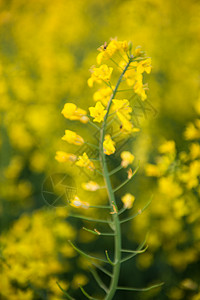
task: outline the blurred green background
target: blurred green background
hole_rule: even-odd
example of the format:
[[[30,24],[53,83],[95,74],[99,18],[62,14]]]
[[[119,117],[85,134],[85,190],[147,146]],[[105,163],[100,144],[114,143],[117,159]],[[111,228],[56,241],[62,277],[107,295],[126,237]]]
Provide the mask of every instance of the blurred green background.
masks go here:
[[[136,207],[140,208],[153,193],[154,198],[149,209],[124,228],[125,242],[129,248],[134,247],[143,240],[148,231],[148,251],[129,263],[125,264],[122,269],[121,285],[144,287],[159,280],[164,281],[165,285],[160,289],[145,293],[122,292],[116,295],[114,299],[200,299],[199,281],[200,275],[200,216],[199,183],[200,169],[199,164],[200,152],[198,148],[200,136],[200,124],[196,121],[196,135],[190,132],[188,139],[183,134],[188,123],[198,119],[199,110],[200,64],[200,2],[193,0],[180,1],[176,0],[125,0],[121,1],[107,0],[59,0],[55,1],[41,0],[0,0],[0,121],[1,125],[0,146],[0,212],[1,216],[0,261],[0,299],[5,300],[47,299],[52,300],[62,299],[63,295],[56,284],[57,279],[63,287],[70,290],[76,299],[84,299],[78,290],[78,283],[88,284],[88,289],[98,296],[100,292],[87,271],[87,262],[74,252],[67,242],[68,239],[75,240],[89,251],[94,250],[97,244],[104,249],[112,246],[112,242],[106,240],[104,245],[80,229],[84,223],[66,218],[69,210],[65,207],[57,208],[48,205],[43,199],[42,186],[45,179],[51,174],[64,173],[77,178],[78,171],[73,167],[58,163],[54,158],[57,150],[70,151],[60,138],[70,126],[85,135],[88,129],[83,129],[83,125],[67,122],[60,113],[65,102],[74,102],[80,107],[86,109],[94,103],[92,99],[94,90],[89,89],[87,85],[90,66],[96,63],[97,48],[112,37],[118,37],[118,40],[132,40],[134,47],[140,45],[152,58],[153,69],[148,79],[149,90],[145,114],[142,108],[135,107],[139,116],[135,117],[135,124],[141,127],[141,132],[133,144],[133,152],[141,167],[134,181],[122,192],[131,191],[136,197]],[[166,140],[175,140],[176,151],[159,150],[159,146]],[[160,176],[147,167],[154,162],[162,171]],[[99,201],[106,196],[101,193],[95,196],[95,201]],[[187,184],[192,177],[196,183]],[[80,180],[76,180],[76,187],[80,186]],[[191,146],[196,149],[192,153]]]

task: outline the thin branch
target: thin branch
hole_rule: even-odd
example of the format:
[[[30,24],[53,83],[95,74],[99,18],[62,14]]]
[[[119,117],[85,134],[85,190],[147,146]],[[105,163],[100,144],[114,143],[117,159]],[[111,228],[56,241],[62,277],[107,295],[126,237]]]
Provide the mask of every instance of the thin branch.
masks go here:
[[[111,58],[110,59],[116,66],[117,64],[117,68],[118,67],[122,70],[124,69],[116,62]]]
[[[105,263],[108,263],[107,260],[93,256],[86,253],[78,248],[69,240],[70,241],[68,241],[71,246],[80,254],[88,258],[89,259],[93,259],[101,261]]]
[[[128,209],[126,208],[128,207],[124,206],[119,210],[118,215],[122,214],[122,213]]]
[[[117,93],[120,92],[133,91],[133,87],[132,89],[126,89],[118,90]]]
[[[138,254],[142,253],[147,250],[148,246],[148,245],[142,250],[133,250],[125,249],[121,249],[122,252],[127,253],[131,253]]]
[[[105,285],[96,271],[96,270],[89,268],[89,269],[93,276],[100,288],[101,288],[105,291],[106,295],[108,293],[108,289],[106,285]]]
[[[67,299],[72,300],[76,300],[70,296],[60,285],[56,280],[56,283],[60,289],[64,294],[67,298]]]
[[[126,287],[122,287],[118,286],[117,289],[118,290],[134,291],[148,291],[154,288],[156,288],[161,286],[165,283],[161,282],[163,283],[156,284],[149,287],[143,288]]]
[[[91,121],[90,120],[87,122],[95,128],[99,130],[100,130],[100,126],[99,128],[98,125],[97,125]],[[88,117],[90,117],[89,114]]]
[[[150,205],[151,201],[151,198],[147,203],[143,208],[143,209],[140,210],[135,214],[130,217],[127,218],[120,221],[121,224],[125,222],[129,221],[141,214],[145,209],[146,211],[146,208]]]
[[[100,300],[91,296],[86,292],[82,286],[79,286],[82,292],[88,299],[93,300]]]
[[[116,234],[114,233],[104,233],[100,232],[96,229],[93,230],[83,227],[83,229],[93,234],[97,235],[101,236],[99,235],[104,236],[116,236]]]
[[[73,214],[69,214],[68,217],[72,217],[81,219],[85,220],[99,223],[103,223],[112,224],[112,221],[97,219],[95,219],[87,217],[80,215]]]
[[[108,252],[107,250],[105,251],[106,257],[109,263],[113,266],[116,264],[114,263],[113,263],[109,257]]]
[[[100,235],[100,233],[98,233],[98,231],[88,229],[84,227],[81,229],[85,229],[84,230],[95,235]]]
[[[94,149],[99,149],[99,147],[98,146],[91,143],[85,141],[84,143],[90,146],[96,148]]]
[[[126,179],[124,182],[113,190],[115,192],[122,188],[122,187],[132,179],[138,170],[139,169],[139,165],[133,173],[131,177]]]
[[[113,170],[109,172],[109,176],[113,175],[114,174],[124,168],[120,165],[114,169]]]
[[[127,252],[132,253],[133,254],[129,255],[126,257],[122,259],[121,258],[121,263],[122,263],[134,257],[138,254],[144,253],[148,247],[147,245],[143,250],[128,251]],[[122,252],[126,252],[127,251],[123,250],[122,251]]]
[[[93,208],[106,209],[110,209],[113,208],[109,205],[104,205],[106,206],[100,205],[91,205],[87,208]]]
[[[111,273],[103,267],[99,265],[95,264],[97,263],[92,262],[93,265],[98,269],[108,276],[112,278],[113,277],[112,273]]]

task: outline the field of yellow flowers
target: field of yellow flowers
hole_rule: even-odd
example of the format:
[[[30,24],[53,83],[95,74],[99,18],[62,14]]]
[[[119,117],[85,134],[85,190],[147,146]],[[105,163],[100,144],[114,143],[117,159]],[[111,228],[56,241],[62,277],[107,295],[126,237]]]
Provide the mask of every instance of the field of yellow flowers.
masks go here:
[[[103,0],[51,0],[0,0],[0,226],[0,300],[116,299],[157,300],[200,300],[200,97],[200,2],[196,0]],[[136,287],[135,290],[120,289],[109,298],[104,298],[112,268],[117,265],[112,256],[113,242],[112,237],[98,238],[105,229],[104,224],[91,226],[88,217],[89,204],[92,218],[104,220],[110,224],[103,208],[107,208],[105,185],[97,160],[98,131],[100,124],[104,124],[108,116],[109,135],[101,129],[102,167],[105,155],[109,158],[109,167],[117,172],[112,172],[112,185],[120,187],[115,200],[110,203],[113,211],[107,216],[113,218],[118,236],[116,214],[125,214],[128,218],[132,212],[138,216],[122,226],[123,246],[133,250],[134,258],[122,264],[119,278],[120,286]],[[110,249],[104,256],[111,265],[105,271],[103,263],[97,266],[89,254]],[[120,132],[126,134],[131,132],[131,136],[119,142],[114,140]],[[114,98],[109,120],[109,98]],[[117,92],[116,86],[122,82],[122,90],[114,97]],[[83,218],[73,218],[73,215],[83,214]],[[116,113],[119,123],[112,122]],[[110,84],[111,74],[116,85]],[[89,256],[83,255],[79,249],[83,249]],[[131,89],[135,93],[133,98],[129,93]],[[103,175],[106,180],[107,174],[104,168]],[[113,56],[117,51],[118,61]],[[106,66],[109,58],[112,65]],[[104,89],[98,84],[105,83]],[[109,182],[105,180],[109,192]],[[159,284],[153,289],[147,288]],[[113,70],[118,70],[118,76]],[[120,186],[126,180],[126,185]]]

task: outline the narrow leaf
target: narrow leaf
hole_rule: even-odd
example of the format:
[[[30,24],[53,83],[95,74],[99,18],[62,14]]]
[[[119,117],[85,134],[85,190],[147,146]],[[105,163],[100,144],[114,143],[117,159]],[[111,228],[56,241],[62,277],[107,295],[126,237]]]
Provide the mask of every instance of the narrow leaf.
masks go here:
[[[101,234],[96,231],[88,229],[84,227],[83,228],[83,229],[95,235],[99,235]]]
[[[70,241],[68,241],[73,248],[80,254],[90,259],[93,259],[101,261],[105,263],[107,263],[107,260],[93,256],[86,253],[78,248],[69,240]]]
[[[108,276],[112,278],[113,276],[110,272],[103,267],[92,262],[93,265],[98,269]]]
[[[162,286],[164,283],[162,282],[163,283],[156,284],[149,287],[143,288],[126,287],[117,287],[117,290],[121,290],[134,291],[148,291],[155,288]]]
[[[70,296],[60,285],[56,280],[56,283],[60,289],[64,294],[67,298],[67,299],[72,300],[76,300]]]
[[[113,190],[115,192],[122,188],[122,187],[132,179],[138,170],[139,168],[139,166],[138,166],[133,173],[131,177],[132,178],[127,178],[125,181]]]
[[[146,204],[143,208],[136,213],[129,217],[120,221],[121,224],[125,222],[129,221],[141,214],[141,213],[147,209],[147,208],[151,203],[152,196],[151,198]]]
[[[123,212],[127,210],[128,209],[124,206],[119,210],[118,215],[122,214]]]
[[[133,254],[129,255],[126,257],[122,259],[121,258],[121,263],[126,261],[132,258],[138,254],[144,253],[148,247],[147,245],[143,250],[138,250],[134,251],[128,250],[122,250],[122,252],[128,252]]]
[[[108,289],[101,279],[96,271],[96,270],[89,268],[91,269],[89,269],[93,276],[100,288],[102,288],[106,294],[108,293]]]
[[[86,292],[82,286],[79,286],[82,292],[88,299],[93,300],[100,300],[91,296]]]
[[[107,209],[111,209],[111,206],[109,205],[104,205],[106,206],[100,205],[91,205],[87,208],[94,208]]]
[[[114,264],[109,257],[107,249],[105,252],[108,262],[113,266],[114,266]]]
[[[87,217],[80,215],[73,214],[69,214],[68,217],[80,218],[81,219],[94,222],[105,223],[110,224],[108,223],[112,224],[112,221],[110,220],[111,221],[107,220],[95,219]]]
[[[139,254],[145,252],[147,250],[148,246],[148,245],[144,248],[146,249],[140,250],[135,250],[123,249],[121,250],[122,252],[131,253]]]
[[[120,165],[113,170],[109,172],[109,176],[113,175],[114,174],[124,168]]]

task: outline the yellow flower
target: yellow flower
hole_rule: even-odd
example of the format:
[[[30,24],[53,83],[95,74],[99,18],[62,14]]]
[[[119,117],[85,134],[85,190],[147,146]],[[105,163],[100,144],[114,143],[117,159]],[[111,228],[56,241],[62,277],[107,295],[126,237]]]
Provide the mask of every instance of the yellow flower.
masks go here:
[[[95,102],[100,101],[104,106],[108,106],[107,105],[110,99],[112,92],[111,88],[109,87],[105,87],[107,88],[102,88],[95,92],[93,96],[93,98]],[[114,88],[113,86],[112,88]]]
[[[122,161],[121,164],[123,168],[125,168],[130,164],[132,163],[134,159],[134,155],[133,155],[128,151],[123,151],[121,154]]]
[[[141,50],[141,46],[137,46],[135,50],[135,54],[134,52],[135,55],[133,56],[142,56],[144,53],[145,52]]]
[[[63,151],[57,151],[56,154],[55,159],[59,162],[66,162],[70,161],[72,162],[76,161],[77,157],[76,155],[69,153],[67,153]]]
[[[129,69],[128,69],[124,75],[124,78],[126,78],[126,82],[128,86],[133,86],[137,80],[141,77],[141,74],[137,72],[137,67],[138,63],[136,62],[132,62],[130,65]],[[124,68],[125,66],[124,61],[122,61],[120,65],[120,67]]]
[[[88,202],[84,202],[80,200],[78,196],[75,196],[73,200],[71,202],[70,200],[70,205],[74,207],[78,207],[87,209],[88,207],[89,209],[89,204]]]
[[[191,189],[198,186],[199,185],[199,181],[198,177],[200,176],[200,161],[198,160],[192,161],[187,172],[183,173],[180,174],[180,180],[186,183],[187,183],[187,188],[190,189]]]
[[[162,153],[171,153],[171,154],[175,152],[175,142],[172,140],[168,140],[170,141],[167,141],[160,146],[159,148],[159,152]]]
[[[90,160],[85,152],[84,152],[82,156],[79,156],[78,161],[77,160],[76,165],[81,167],[85,167],[90,170],[92,171],[96,168],[95,167],[92,161],[90,161]]]
[[[117,41],[116,39],[112,39],[110,43],[107,45],[106,43],[97,49],[100,51],[100,52],[97,57],[97,63],[100,64],[101,64],[103,59],[109,60],[117,51],[125,51],[125,53],[128,49],[128,45],[127,41]]]
[[[94,119],[93,121],[95,122],[99,122],[99,123],[103,121],[104,120],[104,116],[106,115],[107,110],[105,110],[103,105],[102,105],[100,101],[98,101],[95,106],[96,107],[91,107],[89,108],[90,114]]]
[[[145,88],[142,81],[142,77],[137,77],[140,79],[138,80],[137,80],[134,86],[134,90],[136,94],[138,94],[141,98],[143,102],[147,97],[146,93],[145,92]]]
[[[104,152],[106,155],[110,155],[114,153],[115,151],[116,150],[114,144],[115,146],[115,142],[112,140],[110,135],[106,135],[105,138],[104,143],[103,141],[103,146]]]
[[[103,81],[108,82],[110,79],[113,69],[112,67],[108,67],[105,63],[98,68],[94,67],[91,70],[91,76],[88,80],[88,86],[91,87],[92,87],[94,82],[101,83]]]
[[[80,136],[76,134],[77,133],[70,130],[65,130],[65,134],[62,138],[62,140],[66,141],[71,144],[80,145],[82,145],[84,142],[83,138]]]
[[[145,167],[146,175],[149,176],[155,177],[159,177],[161,174],[159,167],[156,165],[151,164],[147,164]]]
[[[132,194],[128,193],[127,193],[121,198],[123,199],[121,199],[124,204],[124,207],[128,209],[130,209],[133,205],[133,201],[134,203],[135,198]]]
[[[195,124],[191,123],[189,123],[184,133],[185,138],[186,140],[190,140],[199,139],[200,137],[200,120],[197,119],[195,122]]]
[[[140,129],[138,128],[133,127],[133,125],[124,115],[119,112],[118,113],[117,115],[122,124],[121,126],[121,130],[123,133],[127,133],[128,134],[140,131]]]
[[[200,157],[200,145],[197,143],[191,143],[190,148],[190,156],[192,160],[193,158],[193,160],[199,157]]]
[[[97,183],[93,181],[90,181],[86,183],[82,183],[82,187],[84,190],[91,191],[95,191],[99,189],[100,187]]]
[[[148,58],[138,63],[137,70],[138,74],[139,73],[147,72],[145,73],[150,74],[152,68],[151,63],[151,58]]]
[[[117,113],[123,114],[125,118],[126,117],[129,121],[131,117],[130,113],[132,112],[132,107],[131,109],[130,104],[128,100],[126,99],[121,100],[113,99],[112,101],[113,105],[112,110],[116,111],[117,116],[119,114]]]
[[[87,115],[87,113],[86,111],[82,109],[77,107],[75,104],[71,103],[66,103],[61,113],[63,114],[66,119],[73,120],[78,120],[82,122],[83,123],[87,123],[89,119],[86,115]]]

